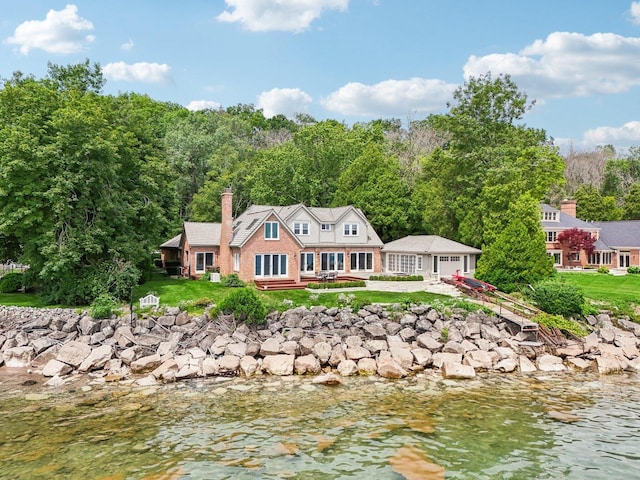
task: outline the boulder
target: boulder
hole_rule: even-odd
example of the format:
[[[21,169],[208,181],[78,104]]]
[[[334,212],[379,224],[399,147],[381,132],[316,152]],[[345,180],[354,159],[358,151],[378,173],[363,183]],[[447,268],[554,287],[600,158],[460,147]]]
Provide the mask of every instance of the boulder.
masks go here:
[[[341,362],[337,367],[338,372],[342,376],[350,376],[354,375],[358,373],[358,366],[353,360],[347,359]]]
[[[437,352],[432,355],[432,365],[436,368],[442,368],[443,363],[447,362],[458,363],[462,363],[462,354],[451,353]]]
[[[240,357],[233,355],[223,355],[221,358],[217,359],[218,367],[218,375],[225,376],[232,376],[236,375],[238,370],[240,366]]]
[[[622,362],[621,359],[613,355],[608,354],[604,354],[596,357],[593,363],[593,368],[597,373],[602,374],[607,374],[618,373],[627,368],[628,362]]]
[[[211,357],[206,357],[208,358],[203,359],[201,366],[201,372],[203,376],[207,376],[218,375],[219,371],[219,367],[218,363],[215,359]],[[177,362],[176,365],[177,368]],[[252,358],[254,357],[249,357]]]
[[[328,361],[328,364],[333,367],[337,367],[337,366],[342,360],[346,359],[345,353],[342,344],[336,344],[332,349],[331,355]]]
[[[60,361],[68,364],[77,369],[85,359],[90,355],[92,350],[90,346],[84,343],[76,341],[72,341],[63,345],[58,352],[56,359]]]
[[[327,364],[332,355],[332,349],[331,345],[327,342],[319,342],[314,345],[313,349],[313,353],[318,359],[322,365]]]
[[[300,353],[300,355],[307,355],[313,353],[313,347],[315,344],[314,340],[310,337],[304,336],[298,342]]]
[[[396,379],[405,377],[407,373],[393,358],[390,352],[382,351],[379,356],[377,363],[377,372],[379,376],[386,378],[392,378]]]
[[[239,367],[241,372],[245,377],[249,377],[254,375],[258,368],[258,361],[252,356],[245,356],[241,358]]]
[[[431,364],[432,358],[432,354],[430,350],[423,348],[418,347],[411,350],[413,356],[416,364],[420,366],[425,367]]]
[[[155,369],[162,364],[162,360],[159,354],[153,354],[151,355],[145,356],[131,362],[130,364],[130,368],[133,373],[142,373],[149,372]]]
[[[247,351],[247,343],[230,343],[226,345],[224,352],[225,355],[232,355],[241,358],[245,356]]]
[[[428,333],[423,333],[417,337],[417,343],[419,347],[425,348],[431,351],[432,353],[440,351],[442,348],[442,343],[433,338],[433,336]]]
[[[74,370],[71,366],[63,362],[57,361],[59,360],[51,359],[45,366],[42,371],[43,376],[47,377],[62,376],[70,373]]]
[[[465,349],[461,344],[455,341],[448,341],[444,346],[442,349],[442,352],[447,353],[449,353],[464,354],[466,350]]]
[[[269,374],[283,376],[292,374],[294,370],[294,363],[295,357],[292,355],[279,354],[275,355],[269,355],[265,356],[262,365],[262,370]]]
[[[413,363],[414,357],[410,349],[393,346],[389,350],[393,359],[397,362],[400,367],[406,370],[410,369]]]
[[[533,362],[526,356],[521,354],[518,358],[519,365],[519,369],[521,373],[531,373],[537,371],[537,369]]]
[[[178,366],[174,358],[170,358],[165,361],[152,371],[151,374],[154,378],[159,379],[166,381],[171,381],[175,379],[175,375],[178,371]]]
[[[489,370],[493,368],[494,363],[497,359],[498,355],[494,352],[488,352],[481,350],[475,350],[466,353],[462,363],[465,365],[467,365],[479,370]]]
[[[83,361],[77,369],[81,372],[86,372],[98,369],[103,368],[107,361],[110,360],[113,354],[113,349],[111,345],[103,345],[93,349],[89,355]]]
[[[371,323],[373,324],[368,324],[363,327],[364,332],[373,339],[378,340],[382,340],[386,338],[387,333],[383,326],[379,323]]]
[[[297,355],[299,352],[299,346],[297,341],[290,340],[283,342],[281,345],[281,353],[292,355]]]
[[[346,359],[353,360],[358,360],[362,358],[366,358],[371,357],[371,352],[367,349],[361,346],[352,346],[346,348],[345,353]]]
[[[371,358],[362,358],[357,362],[358,372],[361,375],[372,375],[376,374],[377,370],[377,363],[375,359]]]
[[[312,380],[313,384],[334,385],[338,385],[342,384],[342,380],[340,376],[332,372],[330,372],[325,374],[319,375]]]
[[[515,371],[518,365],[516,359],[510,358],[504,358],[494,365],[494,370],[499,371],[505,373],[509,373]]]
[[[35,339],[31,341],[31,345],[34,349],[35,355],[38,355],[59,342],[49,337],[44,337],[40,337]]]
[[[442,374],[444,378],[457,379],[471,379],[476,376],[475,369],[468,365],[464,365],[460,363],[447,361],[442,364]]]
[[[567,369],[563,363],[563,359],[557,356],[545,354],[536,359],[537,368],[541,371],[546,372],[550,372],[563,371]]]
[[[281,343],[276,337],[272,337],[265,340],[262,344],[260,350],[260,355],[265,357],[270,356],[276,355],[280,353]]]
[[[294,369],[296,373],[300,375],[309,374],[318,374],[321,370],[321,366],[318,359],[314,355],[311,354],[303,356],[297,357],[294,362]]]
[[[582,358],[576,357],[571,357],[566,359],[567,365],[573,370],[583,372],[593,369],[593,361]]]

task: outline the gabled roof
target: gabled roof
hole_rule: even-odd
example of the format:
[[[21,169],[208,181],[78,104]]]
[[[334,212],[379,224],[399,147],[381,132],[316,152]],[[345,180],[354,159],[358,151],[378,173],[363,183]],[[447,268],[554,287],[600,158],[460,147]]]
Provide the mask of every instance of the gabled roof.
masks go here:
[[[160,248],[180,248],[182,234],[178,234],[178,235],[160,245]]]
[[[640,247],[640,220],[623,221],[593,222],[594,226],[600,227],[600,239],[608,245],[616,249],[623,248],[636,248]]]
[[[190,246],[220,246],[220,236],[221,224],[217,223],[201,222],[184,222],[184,234]]]
[[[384,244],[383,252],[393,252],[422,254],[480,254],[481,250],[435,235],[412,235]]]
[[[541,204],[542,211],[557,212],[559,221],[548,221],[542,220],[542,227],[553,230],[562,230],[574,228],[591,231],[597,231],[599,228],[592,223],[584,221],[563,212],[547,204]]]

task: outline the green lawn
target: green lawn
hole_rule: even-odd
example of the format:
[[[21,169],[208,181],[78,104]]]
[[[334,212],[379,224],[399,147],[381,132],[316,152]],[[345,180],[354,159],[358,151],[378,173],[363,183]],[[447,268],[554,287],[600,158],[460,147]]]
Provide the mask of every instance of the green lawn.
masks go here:
[[[14,306],[33,307],[42,308],[46,307],[38,295],[31,293],[0,293],[0,305]]]
[[[563,272],[559,274],[561,279],[580,287],[583,291],[586,299],[590,300],[604,306],[606,308],[637,318],[640,314],[637,307],[640,306],[640,275],[634,274],[630,274],[622,276],[617,276],[586,272],[581,273],[567,272]]]

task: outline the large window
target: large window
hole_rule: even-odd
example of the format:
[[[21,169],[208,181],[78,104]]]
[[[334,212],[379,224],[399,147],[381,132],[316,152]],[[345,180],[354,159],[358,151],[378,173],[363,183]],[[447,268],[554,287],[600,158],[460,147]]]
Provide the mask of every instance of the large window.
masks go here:
[[[287,254],[257,254],[255,257],[255,277],[280,277],[287,276]]]
[[[557,212],[555,211],[544,211],[543,214],[543,221],[558,221]]]
[[[309,223],[301,222],[295,222],[294,225],[294,234],[299,235],[309,235]]]
[[[373,271],[373,252],[351,252],[350,255],[350,267],[351,271]]]
[[[265,239],[272,240],[278,240],[279,238],[279,223],[277,222],[265,222],[264,229],[265,235]]]
[[[314,253],[310,252],[301,252],[300,269],[301,272],[315,272],[314,257]]]
[[[388,254],[388,270],[391,272],[411,274],[415,274],[417,266],[417,259],[419,258],[421,264],[422,260],[422,256],[411,255],[405,254]]]
[[[555,231],[547,231],[546,233],[545,231],[546,237],[546,242],[549,243],[553,243],[557,241],[557,232]]]
[[[321,270],[332,271],[344,271],[344,252],[326,252],[321,254]]]
[[[596,251],[588,256],[588,263],[591,265],[610,265],[612,262],[612,252],[604,252]]]
[[[214,266],[214,252],[197,252],[196,255],[196,273],[202,273],[206,272],[206,269]]]
[[[344,236],[357,236],[358,234],[358,226],[360,226],[356,223],[348,224],[350,223],[345,223],[343,227],[343,232]]]

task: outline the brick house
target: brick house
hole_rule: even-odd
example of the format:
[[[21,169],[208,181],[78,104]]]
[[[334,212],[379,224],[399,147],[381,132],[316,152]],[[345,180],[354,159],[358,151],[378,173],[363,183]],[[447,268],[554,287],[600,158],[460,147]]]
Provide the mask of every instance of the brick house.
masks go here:
[[[222,223],[185,222],[182,234],[160,246],[163,257],[177,254],[181,262],[183,277],[197,278],[207,271],[217,267],[221,274],[237,273],[244,281],[286,280],[297,282],[313,279],[322,271],[333,272],[338,275],[366,278],[372,273],[380,272],[382,242],[362,212],[353,206],[330,208],[307,207],[301,204],[286,206],[266,206],[254,205],[235,219],[232,218],[232,192],[228,189],[221,194],[222,208]]]
[[[549,205],[541,205],[542,226],[546,239],[547,255],[554,257],[554,265],[558,268],[577,268],[606,266],[608,268],[626,268],[630,266],[640,266],[640,221],[594,222],[588,222],[576,218],[576,200],[562,200],[559,210]],[[559,233],[573,228],[577,228],[588,232],[596,239],[594,252],[588,256],[585,251],[577,252],[570,252],[556,240]]]

